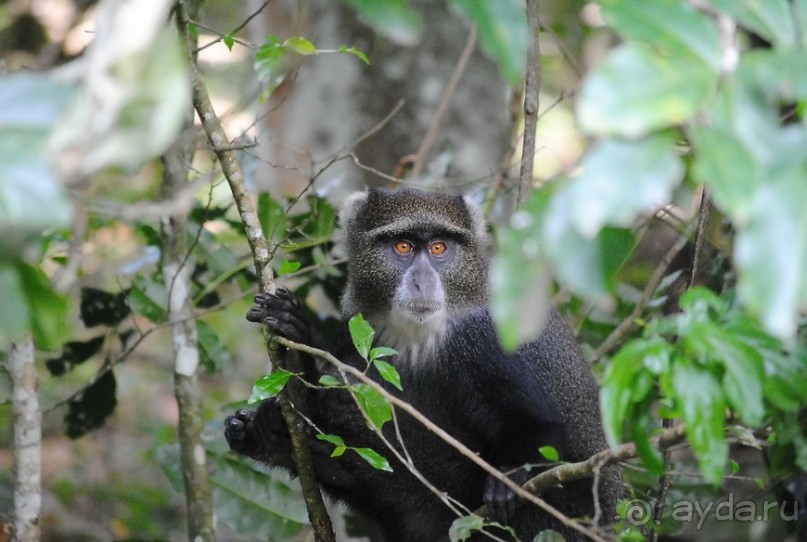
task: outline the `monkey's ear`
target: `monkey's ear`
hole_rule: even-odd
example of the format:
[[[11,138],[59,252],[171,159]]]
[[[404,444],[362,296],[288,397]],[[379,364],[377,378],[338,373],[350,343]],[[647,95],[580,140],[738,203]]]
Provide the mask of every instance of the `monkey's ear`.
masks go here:
[[[488,225],[484,217],[484,213],[482,209],[469,195],[465,195],[463,199],[469,215],[474,236],[482,246],[486,248],[490,246],[490,237]]]
[[[339,222],[340,226],[343,230],[347,230],[349,225],[365,204],[368,198],[368,193],[364,191],[357,191],[348,196],[342,206],[339,215]]]

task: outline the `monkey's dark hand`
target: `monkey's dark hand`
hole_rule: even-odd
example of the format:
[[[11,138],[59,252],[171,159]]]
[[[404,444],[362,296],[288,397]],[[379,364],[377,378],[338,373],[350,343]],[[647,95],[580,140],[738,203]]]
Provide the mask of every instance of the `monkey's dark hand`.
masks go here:
[[[310,344],[310,329],[308,321],[297,298],[288,290],[284,288],[278,288],[275,294],[259,293],[254,298],[256,305],[249,309],[246,317],[249,321],[267,325],[273,335],[280,336],[292,341],[304,344]]]
[[[261,404],[256,411],[239,409],[225,419],[225,437],[231,450],[268,464],[279,466],[289,469],[293,469],[293,463],[291,459],[291,446],[288,431],[281,413],[278,401],[274,399],[270,399]]]
[[[497,520],[504,524],[514,517],[519,503],[519,498],[517,494],[500,480],[488,474],[485,485],[483,496],[484,503],[492,510],[493,514]],[[501,471],[508,472],[508,478],[520,486],[530,478],[529,474],[523,469],[519,469],[509,473],[507,468],[500,468]]]

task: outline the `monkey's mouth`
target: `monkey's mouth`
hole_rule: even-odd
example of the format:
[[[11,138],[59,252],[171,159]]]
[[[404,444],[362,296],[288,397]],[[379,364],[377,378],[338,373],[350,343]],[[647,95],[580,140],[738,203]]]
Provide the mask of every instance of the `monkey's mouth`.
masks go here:
[[[425,321],[441,313],[443,306],[437,303],[417,302],[411,302],[406,304],[402,307],[403,313],[411,318],[421,322]]]

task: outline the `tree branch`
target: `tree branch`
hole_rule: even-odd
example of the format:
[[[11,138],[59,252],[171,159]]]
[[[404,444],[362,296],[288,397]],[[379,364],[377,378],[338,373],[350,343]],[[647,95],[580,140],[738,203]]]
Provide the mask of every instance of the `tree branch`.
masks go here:
[[[539,109],[539,101],[541,74],[539,37],[540,23],[538,12],[539,0],[527,0],[527,16],[531,34],[530,48],[527,61],[524,97],[524,130],[521,163],[516,203],[516,207],[520,208],[523,200],[528,194],[533,183],[533,177],[536,141],[536,133]]]
[[[193,103],[233,195],[253,255],[260,291],[274,293],[274,278],[272,272],[269,246],[265,238],[250,194],[248,190],[239,164],[234,153],[223,148],[230,143],[216,115],[200,73],[195,63],[190,61]],[[292,447],[291,451],[316,539],[322,542],[331,542],[335,540],[331,523],[316,481],[310,449],[304,439],[299,417],[289,403],[289,399],[296,399],[297,391],[294,386],[289,386],[280,396],[281,409],[288,428]],[[193,41],[190,36],[188,12],[184,0],[177,2],[177,25],[188,49],[189,58],[193,57]],[[277,359],[274,343],[267,338],[267,348],[271,359]],[[294,371],[295,367],[283,367]],[[295,400],[298,405],[302,400]]]
[[[38,377],[34,363],[34,345],[30,335],[25,338],[11,344],[7,362],[7,366],[12,384],[12,394],[14,429],[14,540],[20,542],[39,542],[41,534],[40,521],[42,496],[41,475],[42,415],[39,407],[38,392]]]

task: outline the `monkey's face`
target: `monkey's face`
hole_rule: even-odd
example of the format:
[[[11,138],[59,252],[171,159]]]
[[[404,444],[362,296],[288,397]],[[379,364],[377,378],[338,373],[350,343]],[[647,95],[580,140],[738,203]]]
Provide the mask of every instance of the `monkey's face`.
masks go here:
[[[395,192],[372,192],[354,196],[348,201],[341,218],[347,237],[348,265],[348,288],[342,304],[346,317],[360,311],[373,325],[390,323],[393,319],[401,324],[433,326],[445,321],[453,312],[484,306],[487,300],[487,260],[484,254],[487,240],[484,226],[475,209],[463,197],[409,190]]]

